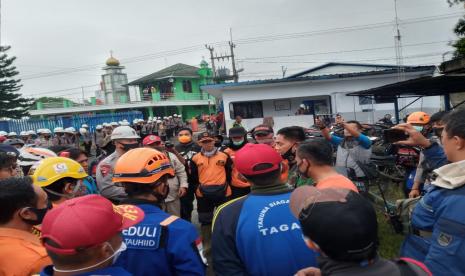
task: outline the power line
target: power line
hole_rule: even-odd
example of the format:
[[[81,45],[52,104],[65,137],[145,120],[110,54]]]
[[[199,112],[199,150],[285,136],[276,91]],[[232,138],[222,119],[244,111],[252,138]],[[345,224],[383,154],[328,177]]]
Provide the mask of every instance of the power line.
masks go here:
[[[283,34],[245,38],[243,39],[238,39],[236,44],[249,44],[281,40],[307,37],[311,36],[360,30],[380,28],[384,27],[391,26],[393,22],[389,21],[377,23],[335,28],[306,32]],[[120,60],[126,64],[145,61],[170,56],[183,54],[203,50],[204,45],[195,45],[174,50],[170,50],[122,59]],[[26,75],[22,77],[23,80],[27,80],[52,76],[96,69],[102,66],[100,63],[98,64],[94,64],[71,68],[63,70],[58,70],[41,73]],[[462,15],[463,13],[456,12],[447,14],[424,17],[414,18],[403,20],[401,24],[410,24],[454,18],[458,15]],[[226,41],[221,41],[213,43],[209,45],[218,46],[228,45]]]
[[[358,52],[373,51],[378,50],[391,49],[395,47],[396,46],[386,46],[384,47],[366,48],[360,49],[342,50],[338,51],[318,52],[299,54],[288,55],[274,56],[259,57],[241,58],[237,60],[239,61],[253,60],[270,59],[278,58],[295,57],[308,56],[321,55],[334,54],[345,53]],[[428,45],[441,43],[450,42],[451,41],[434,41],[432,42],[418,43],[410,44],[406,44],[402,46],[404,47],[411,47],[424,45]]]

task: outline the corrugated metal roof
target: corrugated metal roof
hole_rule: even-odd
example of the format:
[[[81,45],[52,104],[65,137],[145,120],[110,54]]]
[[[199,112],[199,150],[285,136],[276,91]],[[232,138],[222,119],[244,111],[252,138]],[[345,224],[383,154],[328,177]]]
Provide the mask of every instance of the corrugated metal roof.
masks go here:
[[[198,71],[201,68],[180,63],[173,65],[156,72],[143,77],[133,81],[126,85],[137,85],[162,79],[172,77],[198,78],[200,78]]]
[[[385,70],[379,70],[363,72],[359,72],[338,74],[332,74],[312,76],[298,77],[291,77],[275,79],[259,80],[247,81],[235,83],[228,83],[208,85],[202,86],[201,88],[208,91],[210,89],[218,89],[228,87],[235,87],[253,85],[257,85],[278,83],[299,82],[303,81],[322,80],[326,80],[347,78],[356,77],[371,76],[387,74],[396,74],[398,69],[397,66],[388,66],[389,68]],[[436,66],[404,66],[404,73],[416,72],[420,72],[424,71],[432,74],[436,70]],[[331,65],[350,65],[348,64],[336,63],[331,63]],[[361,64],[350,64],[352,66],[353,65],[357,66]],[[306,74],[310,71],[308,69]],[[316,69],[314,68],[310,70]]]

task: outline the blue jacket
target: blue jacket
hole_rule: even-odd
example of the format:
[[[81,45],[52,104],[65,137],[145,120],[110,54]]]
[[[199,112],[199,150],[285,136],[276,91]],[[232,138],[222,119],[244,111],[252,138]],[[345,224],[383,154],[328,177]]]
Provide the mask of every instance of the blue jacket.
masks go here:
[[[116,265],[124,268],[135,275],[161,275],[165,276],[174,275],[205,275],[205,265],[202,260],[199,250],[201,250],[202,243],[193,225],[182,219],[178,218],[165,227],[160,224],[171,216],[160,209],[160,208],[146,201],[141,201],[128,201],[127,203],[135,204],[143,210],[145,214],[144,220],[135,226],[122,231],[123,237],[127,246],[127,250],[123,252],[117,261]]]
[[[444,177],[439,176],[427,189],[427,193],[419,202],[416,206],[412,214],[412,225],[414,229],[422,231],[421,235],[408,235],[402,246],[402,256],[410,257],[423,262],[431,271],[435,275],[465,275],[465,187],[464,183],[454,181],[464,176],[464,160],[461,165],[454,163],[443,167],[435,171],[436,174],[445,171]],[[445,186],[445,183],[452,186],[446,188],[437,185]],[[448,173],[455,167],[455,173]],[[452,180],[452,182],[446,182],[444,181]]]
[[[316,253],[307,248],[303,240],[299,223],[291,213],[289,207],[290,192],[286,191],[278,194],[264,195],[252,194],[229,202],[220,207],[214,220],[212,240],[212,249],[213,267],[217,275],[293,275],[300,269],[312,266],[317,266]]]
[[[134,275],[121,268],[122,267],[107,267],[105,268],[104,268],[80,274],[76,274],[76,275],[83,276],[91,276],[101,275],[122,276],[130,276]],[[52,276],[54,273],[53,266],[52,265],[48,266],[47,266],[41,271],[40,276]]]

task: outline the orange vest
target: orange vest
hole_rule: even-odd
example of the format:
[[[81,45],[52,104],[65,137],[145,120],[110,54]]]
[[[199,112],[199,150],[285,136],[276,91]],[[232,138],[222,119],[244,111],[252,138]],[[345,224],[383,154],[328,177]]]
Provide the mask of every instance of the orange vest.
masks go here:
[[[226,173],[225,167],[228,159],[228,155],[222,152],[218,151],[215,155],[211,157],[207,157],[200,153],[198,153],[192,157],[192,161],[196,164],[198,171],[199,183],[204,186],[213,185],[227,184]],[[226,196],[231,196],[231,190],[228,184]],[[199,188],[197,188],[196,193],[197,196],[202,197],[202,193],[201,193]]]
[[[223,151],[229,155],[233,162],[232,175],[231,185],[238,188],[243,188],[250,187],[250,183],[238,172],[234,165],[234,158],[236,151],[233,150],[229,148],[228,148]]]

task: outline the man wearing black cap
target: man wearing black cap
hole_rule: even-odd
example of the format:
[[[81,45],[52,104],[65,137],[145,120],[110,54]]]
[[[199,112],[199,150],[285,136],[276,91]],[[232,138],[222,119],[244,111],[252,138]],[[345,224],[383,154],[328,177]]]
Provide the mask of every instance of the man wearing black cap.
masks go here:
[[[267,125],[263,124],[255,127],[251,132],[252,132],[252,136],[257,143],[260,144],[266,144],[271,146],[274,147],[274,132],[273,128]]]
[[[379,243],[377,232],[378,228],[376,214],[372,204],[357,193],[351,190],[341,189],[320,189],[310,186],[305,186],[295,189],[290,198],[290,210],[299,221],[302,228],[303,236],[307,246],[322,253],[318,260],[322,275],[411,275],[432,275],[423,263],[407,258],[402,258],[396,261],[390,261],[379,257],[377,252]],[[306,270],[302,270],[296,275],[307,275]],[[308,269],[315,273],[314,269]]]
[[[242,127],[234,127],[229,130],[229,142],[228,147],[223,151],[230,156],[233,162],[232,174],[231,187],[232,193],[231,198],[237,198],[246,195],[250,192],[250,183],[245,179],[240,174],[234,166],[234,159],[235,153],[245,146],[247,143],[247,134],[246,130]]]
[[[219,208],[215,216],[213,224],[212,249],[213,267],[217,275],[292,275],[302,268],[316,265],[315,252],[307,248],[302,239],[302,232],[297,220],[293,217],[289,209],[290,187],[280,180],[282,157],[269,145],[248,143],[235,154],[235,167],[251,184],[251,193],[246,196],[230,201]]]
[[[14,147],[10,145],[0,144],[0,179],[5,179],[11,177],[17,176],[18,174],[17,159],[19,155],[19,154],[18,150]]]

